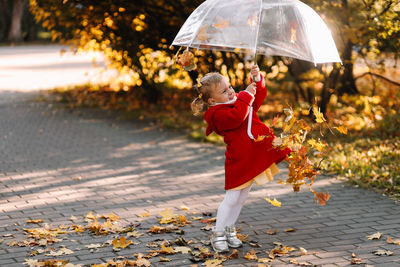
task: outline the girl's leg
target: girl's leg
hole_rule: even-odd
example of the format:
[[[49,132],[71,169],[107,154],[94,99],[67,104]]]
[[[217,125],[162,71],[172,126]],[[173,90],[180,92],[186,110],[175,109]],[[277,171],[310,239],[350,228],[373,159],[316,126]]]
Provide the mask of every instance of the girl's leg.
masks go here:
[[[228,190],[227,189],[226,194],[224,199],[219,206],[217,213],[216,223],[216,227],[215,231],[220,232],[220,231],[224,231],[226,226],[228,225],[228,222],[232,220],[232,215],[233,217],[237,213],[239,198],[240,198],[241,190]]]
[[[248,194],[251,188],[251,185],[247,187],[240,190],[239,192],[240,192],[236,205],[235,204],[236,208],[234,209],[233,209],[231,214],[226,222],[226,226],[233,226],[236,222],[240,214],[242,208],[248,196]]]

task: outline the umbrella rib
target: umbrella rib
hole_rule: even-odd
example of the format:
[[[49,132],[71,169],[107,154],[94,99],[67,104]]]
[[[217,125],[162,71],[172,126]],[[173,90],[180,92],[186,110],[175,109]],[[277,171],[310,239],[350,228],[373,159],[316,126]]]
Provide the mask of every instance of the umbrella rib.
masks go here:
[[[260,0],[260,6],[258,20],[258,24],[257,26],[256,37],[254,51],[254,61],[256,58],[257,50],[257,46],[259,34],[261,21],[262,7],[263,0]]]
[[[215,0],[211,9],[210,7],[207,12],[203,17],[201,23],[199,23],[199,26],[195,33],[193,38],[188,46],[188,47],[192,47],[193,42],[197,36],[198,33],[206,17],[210,12],[212,9],[213,8],[216,6],[217,0]]]

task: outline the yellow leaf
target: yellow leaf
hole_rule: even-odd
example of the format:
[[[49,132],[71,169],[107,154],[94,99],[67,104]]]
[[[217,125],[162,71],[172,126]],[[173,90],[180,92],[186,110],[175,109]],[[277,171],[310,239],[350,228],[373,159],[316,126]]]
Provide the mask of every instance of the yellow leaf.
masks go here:
[[[179,207],[183,210],[190,210],[190,208],[184,205],[182,205]]]
[[[268,263],[272,261],[272,259],[266,258],[260,258],[259,257],[258,262],[263,263]]]
[[[286,229],[283,231],[288,232],[293,232],[297,230],[294,228],[288,228],[290,229]]]
[[[310,139],[309,141],[308,139],[308,144],[312,146],[311,147],[316,149],[317,150],[321,152],[325,150],[326,144],[320,143],[322,142],[317,141],[314,139]]]
[[[348,130],[346,130],[348,129],[342,126],[338,126],[340,127],[333,127],[335,128],[341,133],[347,135]]]
[[[191,252],[191,249],[188,247],[183,246],[179,246],[174,248],[174,252],[181,252],[182,254],[186,254]]]
[[[95,217],[92,212],[89,212],[86,216],[87,219],[95,220],[96,219],[96,215]]]
[[[266,198],[264,199],[272,205],[277,207],[281,207],[281,202],[280,202],[274,198],[274,200],[270,200],[269,198]]]
[[[370,240],[378,239],[378,240],[382,237],[382,233],[378,232],[375,233],[371,235],[367,236],[366,237]]]
[[[259,142],[264,140],[266,136],[264,135],[260,135],[255,139],[254,140],[255,142]]]
[[[248,260],[257,260],[258,258],[256,254],[256,251],[253,249],[251,249],[251,250],[247,252],[247,254],[243,257],[246,258]]]
[[[217,267],[222,266],[222,263],[223,261],[219,259],[215,259],[211,260],[206,260],[205,262],[205,266],[208,267]]]
[[[132,237],[131,236],[135,237],[139,237],[145,234],[143,233],[139,233],[139,232],[135,230],[136,231],[128,232],[127,235],[128,237]]]
[[[110,220],[111,221],[118,221],[120,220],[120,216],[118,216],[114,214],[104,215],[104,213],[101,217],[101,218]]]
[[[170,254],[174,254],[175,252],[173,248],[174,247],[166,247],[165,245],[161,245],[161,252],[164,253]]]
[[[116,238],[112,241],[113,249],[125,248],[129,246],[131,243],[132,245],[132,241],[130,240],[127,242],[125,237],[121,237],[119,241],[118,238]]]
[[[323,123],[323,122],[327,120],[324,117],[323,113],[321,113],[319,108],[315,106],[313,106],[313,112],[316,118],[316,122],[319,123]]]
[[[145,212],[143,213],[138,215],[138,217],[149,217],[150,216],[150,212]]]
[[[27,220],[26,223],[33,223],[36,224],[41,223],[44,221],[41,219],[37,219],[39,220]]]

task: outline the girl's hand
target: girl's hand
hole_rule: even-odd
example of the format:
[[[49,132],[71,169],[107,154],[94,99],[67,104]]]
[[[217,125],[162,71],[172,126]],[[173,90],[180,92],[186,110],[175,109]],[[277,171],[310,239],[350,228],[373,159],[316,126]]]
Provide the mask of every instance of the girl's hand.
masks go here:
[[[272,145],[275,147],[282,145],[282,139],[279,137],[274,137],[273,142],[272,140]]]
[[[258,65],[253,65],[251,68],[251,69],[250,73],[253,78],[253,79],[257,79],[258,76],[259,78],[260,71]]]
[[[248,87],[247,85],[247,88],[244,90],[252,94],[253,95],[255,95],[256,91],[256,83],[255,82],[251,83]]]

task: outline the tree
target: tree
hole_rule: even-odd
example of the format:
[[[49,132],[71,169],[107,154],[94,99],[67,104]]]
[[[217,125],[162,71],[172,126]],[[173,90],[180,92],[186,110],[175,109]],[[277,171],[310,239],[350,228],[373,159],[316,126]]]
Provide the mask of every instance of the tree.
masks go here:
[[[22,19],[23,13],[27,5],[27,0],[15,0],[11,2],[13,3],[12,10],[11,20],[9,33],[8,34],[7,41],[12,42],[20,42],[23,40],[22,31]]]
[[[150,101],[157,101],[160,93],[157,78],[162,70],[171,75],[177,70],[170,69],[167,60],[161,59],[160,54],[172,57],[175,51],[169,50],[168,46],[188,16],[204,0],[137,0],[133,1],[89,0],[66,0],[62,1],[42,0],[30,0],[31,9],[37,21],[41,21],[43,26],[52,31],[53,38],[64,41],[71,41],[76,47],[86,49],[90,48],[103,51],[112,62],[112,66],[127,71],[132,71],[140,78],[131,86],[138,89],[145,88],[145,93]],[[359,57],[390,51],[397,52],[400,46],[399,40],[400,26],[399,0],[333,0],[329,1],[307,0],[306,2],[321,14],[332,30],[344,65],[339,64],[315,67],[307,63],[285,58],[280,59],[274,58],[274,64],[286,63],[288,71],[287,76],[295,83],[294,92],[306,102],[313,104],[316,98],[324,113],[333,94],[341,95],[345,93],[358,94],[354,73],[355,47]],[[232,53],[200,51],[199,64],[201,73],[218,70],[229,75],[233,84],[241,87],[246,78],[242,63],[245,58],[241,55]],[[260,58],[260,68],[271,69],[271,65]],[[191,77],[194,81],[198,73],[190,73]]]

